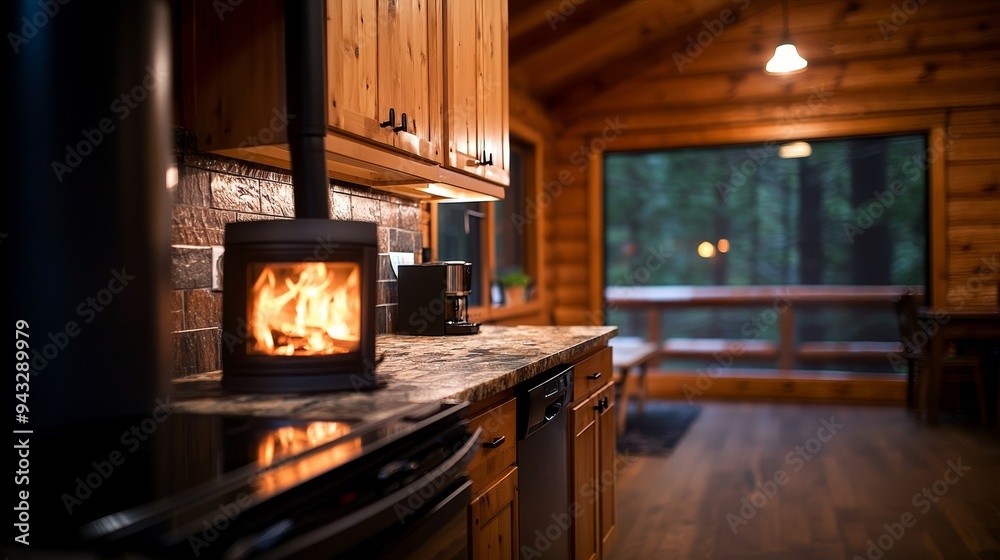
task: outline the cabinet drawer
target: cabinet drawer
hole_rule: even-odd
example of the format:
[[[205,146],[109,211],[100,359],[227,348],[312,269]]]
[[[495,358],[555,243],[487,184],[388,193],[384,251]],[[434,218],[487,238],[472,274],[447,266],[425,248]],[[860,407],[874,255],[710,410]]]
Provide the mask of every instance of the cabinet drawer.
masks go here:
[[[573,401],[578,402],[590,396],[597,390],[603,387],[613,377],[612,364],[612,348],[605,348],[574,365],[574,376]]]
[[[516,406],[513,398],[470,419],[468,428],[472,431],[482,427],[481,446],[473,458],[468,468],[470,479],[473,484],[472,490],[473,496],[477,496],[499,475],[516,462]]]

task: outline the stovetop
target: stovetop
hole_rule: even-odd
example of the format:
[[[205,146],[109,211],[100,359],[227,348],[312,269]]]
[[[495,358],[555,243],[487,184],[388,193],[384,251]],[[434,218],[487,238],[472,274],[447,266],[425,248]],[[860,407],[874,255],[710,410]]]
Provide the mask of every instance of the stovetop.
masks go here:
[[[33,545],[64,547],[73,540],[90,549],[90,543],[182,543],[193,535],[205,537],[205,530],[272,510],[278,514],[289,496],[308,492],[325,475],[345,476],[371,459],[442,417],[442,411],[463,409],[463,405],[425,404],[403,406],[391,417],[373,421],[347,417],[318,420],[182,413],[167,405],[159,407],[149,417],[124,419],[59,429],[36,430],[31,436],[32,461],[31,500]]]

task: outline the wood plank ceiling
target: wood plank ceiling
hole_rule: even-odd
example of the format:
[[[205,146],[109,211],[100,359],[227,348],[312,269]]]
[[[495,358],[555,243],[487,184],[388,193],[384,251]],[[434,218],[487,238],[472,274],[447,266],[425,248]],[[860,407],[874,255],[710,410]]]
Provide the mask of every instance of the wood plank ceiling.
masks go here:
[[[765,76],[762,69],[782,34],[780,0],[510,0],[510,83],[542,104],[566,128],[593,114],[605,115],[610,107],[642,113],[655,107],[660,113],[673,106],[681,117],[687,108],[701,106],[724,110],[739,110],[724,104],[737,100],[742,104],[779,95],[806,93],[791,91],[816,79],[792,81]],[[951,80],[966,78],[961,72],[979,72],[997,65],[996,53],[1000,40],[1000,10],[994,0],[964,0],[960,2],[930,2],[920,0],[790,0],[789,17],[792,37],[810,63],[810,73],[837,90],[861,91],[895,81],[909,82],[917,71],[919,86],[947,88]],[[981,102],[997,84],[985,81],[981,90],[965,92]],[[715,22],[724,16],[731,19],[720,32]],[[905,99],[885,99],[885,103],[905,103]],[[699,41],[708,55],[700,58]]]
[[[737,22],[755,14],[773,4],[777,5],[777,0],[606,0],[509,0],[511,83],[550,108],[586,100],[671,57],[677,51],[684,52],[687,37],[694,36],[704,28],[703,21],[718,19],[724,10],[729,10]]]

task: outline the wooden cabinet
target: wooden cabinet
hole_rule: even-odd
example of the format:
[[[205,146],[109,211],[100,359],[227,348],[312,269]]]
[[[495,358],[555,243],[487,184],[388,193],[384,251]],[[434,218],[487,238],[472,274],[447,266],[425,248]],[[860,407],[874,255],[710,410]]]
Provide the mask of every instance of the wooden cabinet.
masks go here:
[[[474,152],[496,153],[488,172],[463,172],[446,165],[443,106],[445,98],[443,0],[328,0],[326,7],[327,120],[326,155],[329,177],[423,200],[455,199],[478,200],[503,199],[507,176],[506,2],[473,2],[472,18],[490,17],[485,24],[471,23],[472,35],[485,31],[490,40],[476,41],[474,73],[461,83],[471,83],[472,121],[477,129]],[[283,168],[292,165],[286,132],[290,118],[285,97],[284,20],[282,0],[260,0],[220,17],[209,2],[184,3],[182,39],[184,126],[197,132],[198,149]],[[499,53],[502,66],[480,63],[481,53]],[[459,0],[451,0],[455,6],[466,6]],[[496,85],[485,86],[486,78]],[[390,124],[390,108],[395,116]]]
[[[441,84],[440,31],[441,9],[439,0],[329,0],[327,4],[328,123],[333,128],[373,141],[400,149],[419,157],[437,162],[441,162]]]
[[[472,501],[469,507],[469,515],[470,557],[479,560],[511,560],[518,557],[518,504],[517,467],[511,466],[500,477],[481,494]]]
[[[518,497],[516,455],[516,400],[510,399],[475,416],[469,420],[469,430],[482,428],[481,445],[469,465],[468,470],[472,486],[473,500],[470,505],[468,517],[470,557],[477,560],[515,560],[518,556]]]
[[[504,185],[509,185],[509,106],[508,83],[508,20],[506,0],[444,0],[444,66],[445,87],[444,127],[446,150],[444,165]]]
[[[611,376],[611,349],[604,349],[574,365],[574,400],[570,410],[571,497],[574,520],[572,530],[573,559],[595,559],[605,557],[616,533],[615,412],[614,385]]]

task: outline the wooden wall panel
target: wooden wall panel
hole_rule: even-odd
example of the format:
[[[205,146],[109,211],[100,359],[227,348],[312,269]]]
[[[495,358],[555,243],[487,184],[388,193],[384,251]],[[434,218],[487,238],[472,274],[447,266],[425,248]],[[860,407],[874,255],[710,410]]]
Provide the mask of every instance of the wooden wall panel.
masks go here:
[[[841,119],[865,116],[880,118],[890,114],[941,112],[946,108],[1000,105],[1000,76],[979,80],[970,80],[961,87],[947,84],[919,85],[915,83],[897,90],[875,89],[864,91],[833,90],[832,83],[814,82],[801,93],[754,99],[735,98],[706,105],[698,104],[684,105],[666,104],[634,108],[629,105],[585,114],[568,125],[568,132],[585,136],[600,134],[609,118],[622,121],[628,128],[627,138],[641,133],[658,134],[678,130],[693,134],[703,134],[727,130],[727,125],[772,124],[786,124],[802,128],[805,134],[810,122],[819,119]],[[617,143],[613,149],[620,149]]]
[[[949,154],[949,161],[955,162],[968,161],[984,161],[988,162],[995,161],[1000,161],[1000,135],[995,136],[979,137],[969,137],[965,136],[957,138],[953,141]]]
[[[585,272],[587,247],[585,241],[588,230],[585,169],[580,160],[582,140],[574,136],[561,135],[552,145],[544,175],[554,195],[547,209],[548,222],[553,225],[549,230],[546,258],[549,268],[549,290],[552,295],[552,316],[556,324],[583,324],[594,323],[586,318],[586,303],[589,275]]]
[[[948,222],[956,226],[972,225],[995,226],[1000,222],[1000,205],[994,203],[992,199],[957,199],[951,198],[948,202]]]
[[[955,164],[949,166],[949,194],[952,199],[964,199],[971,198],[976,199],[1000,197],[1000,162],[985,162],[987,163]],[[1000,130],[999,123],[996,130]]]
[[[718,73],[686,74],[660,77],[653,76],[640,80],[641,87],[634,87],[629,93],[629,114],[641,113],[649,108],[663,105],[716,107],[721,103],[737,100],[741,103],[773,104],[775,99],[800,96],[807,101],[819,86],[824,94],[813,106],[827,105],[827,101],[838,102],[837,96],[841,93],[884,92],[889,89],[911,87],[918,88],[909,96],[921,99],[913,93],[947,91],[957,81],[999,83],[996,79],[984,79],[984,71],[994,76],[1000,74],[1000,56],[991,51],[972,53],[950,51],[917,55],[902,55],[890,59],[864,59],[810,64],[808,79],[799,80],[776,78],[756,69]],[[604,113],[622,111],[620,95],[601,97],[588,106],[589,111]],[[933,85],[945,86],[938,90],[926,89]],[[1000,15],[992,25],[1000,28]],[[890,102],[895,98],[884,98],[880,101]]]
[[[955,139],[949,146],[948,253],[948,294],[946,298],[955,304],[997,307],[998,284],[1000,280],[1000,193],[997,186],[1000,175],[1000,109],[955,112],[951,117],[951,131]]]
[[[553,227],[559,230],[561,235],[570,238],[584,238],[587,234],[588,229],[586,221],[584,217],[559,214],[554,222]]]
[[[951,125],[954,130],[961,134],[976,134],[997,135],[1000,130],[1000,110],[996,109],[988,110],[975,110],[955,111],[951,117]]]

